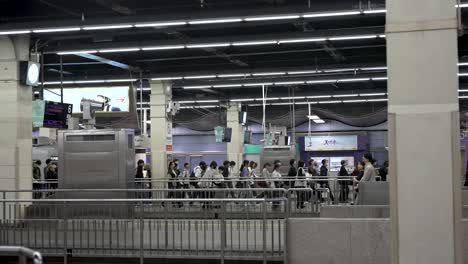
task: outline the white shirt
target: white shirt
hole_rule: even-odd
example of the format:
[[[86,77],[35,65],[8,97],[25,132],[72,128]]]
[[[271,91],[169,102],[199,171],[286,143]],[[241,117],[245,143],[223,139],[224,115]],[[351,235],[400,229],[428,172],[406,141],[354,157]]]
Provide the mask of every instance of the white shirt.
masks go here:
[[[281,179],[282,176],[281,173],[275,170],[274,170],[271,175],[271,180],[269,182],[270,188],[276,188],[276,186],[275,181]]]

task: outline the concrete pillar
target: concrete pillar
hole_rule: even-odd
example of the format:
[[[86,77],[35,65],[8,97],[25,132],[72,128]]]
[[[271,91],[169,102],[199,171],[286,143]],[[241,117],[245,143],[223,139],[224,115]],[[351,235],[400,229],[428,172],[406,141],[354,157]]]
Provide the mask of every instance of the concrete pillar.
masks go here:
[[[21,85],[19,81],[19,60],[29,60],[29,36],[19,36],[12,38],[0,36],[0,122],[1,126],[0,145],[0,186],[4,189],[32,189],[32,87]],[[14,198],[31,198],[30,194],[23,193],[18,195]]]
[[[462,264],[461,219],[459,121],[457,62],[457,26],[455,0],[387,0],[387,26],[386,24],[389,105],[389,122],[390,186],[392,237],[392,263],[404,264],[423,263],[428,264],[453,263]]]
[[[239,113],[241,109],[239,104],[232,104],[228,106],[227,113],[227,127],[232,128],[231,142],[227,144],[227,159],[230,161],[235,161],[238,167],[239,167],[242,162],[243,156],[243,130],[242,126],[239,122]]]
[[[151,141],[152,179],[165,179],[167,176],[167,156],[173,152],[171,151],[167,151],[169,145],[172,149],[172,122],[167,118],[166,109],[167,104],[172,100],[172,89],[170,84],[159,81],[151,81],[150,109],[151,129]]]

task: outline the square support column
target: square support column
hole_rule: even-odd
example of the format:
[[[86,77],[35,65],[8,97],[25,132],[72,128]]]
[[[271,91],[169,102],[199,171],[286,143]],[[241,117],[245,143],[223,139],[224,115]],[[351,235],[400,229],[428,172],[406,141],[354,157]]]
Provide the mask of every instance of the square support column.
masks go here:
[[[151,135],[151,141],[152,179],[165,179],[167,176],[167,164],[168,160],[167,157],[170,153],[166,150],[166,146],[168,145],[172,146],[172,122],[167,118],[166,109],[167,104],[172,100],[172,90],[170,84],[159,81],[150,81],[151,88],[150,103]]]
[[[390,196],[392,244],[392,264],[407,264],[422,263],[427,264],[453,263],[461,264],[463,255],[461,219],[459,126],[457,26],[455,0],[387,0],[387,23],[386,27],[387,49],[389,108]]]
[[[235,161],[238,167],[242,163],[243,155],[243,141],[244,143],[243,134],[243,130],[242,126],[239,121],[240,105],[238,104],[232,104],[228,106],[227,113],[227,127],[232,128],[231,142],[227,144],[227,157],[229,161]]]
[[[13,37],[0,36],[0,81],[1,85],[0,94],[0,121],[2,132],[0,136],[0,185],[4,189],[32,189],[32,87],[21,85],[19,81],[19,61],[29,59],[29,35]],[[8,198],[31,198],[31,194],[23,193],[19,193],[14,197]]]

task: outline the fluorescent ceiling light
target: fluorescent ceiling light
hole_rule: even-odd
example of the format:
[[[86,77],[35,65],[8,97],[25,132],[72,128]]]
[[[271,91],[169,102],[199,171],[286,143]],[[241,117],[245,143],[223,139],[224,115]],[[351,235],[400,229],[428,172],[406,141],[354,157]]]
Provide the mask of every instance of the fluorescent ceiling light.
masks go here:
[[[111,80],[106,80],[107,83],[124,82],[133,82],[137,80],[138,79],[109,79]]]
[[[180,80],[184,78],[182,77],[160,77],[156,78],[151,78],[151,80],[159,81],[164,80]]]
[[[253,41],[239,42],[235,42],[231,44],[234,46],[240,46],[257,45],[275,44],[276,44],[279,42],[275,40],[270,40],[266,41]]]
[[[318,71],[290,71],[292,72],[287,72],[287,74],[292,75],[308,74],[315,74],[320,72]]]
[[[385,93],[363,93],[365,94],[360,94],[361,97],[365,97],[380,96],[384,96],[387,94]]]
[[[307,98],[304,96],[300,97],[284,97],[278,98],[281,100],[299,100]]]
[[[458,63],[458,66],[468,66],[468,62],[464,62],[462,63]],[[0,32],[0,34],[1,34],[1,33]]]
[[[307,116],[309,119],[316,120],[320,119],[320,117],[316,115],[309,115]]]
[[[376,14],[381,13],[385,13],[388,11],[385,9],[376,9],[374,10],[364,10],[363,13],[366,14]]]
[[[218,47],[227,47],[231,45],[230,43],[208,43],[206,44],[200,44],[186,45],[187,48],[201,48]]]
[[[22,34],[26,34],[31,33],[31,30],[13,30],[9,31],[0,31],[0,35],[11,35]]]
[[[320,101],[317,103],[322,104],[335,104],[343,102],[341,101],[336,100],[334,101]]]
[[[231,99],[230,102],[239,102],[250,101],[254,101],[257,99],[252,98],[249,98],[245,99]]]
[[[274,20],[293,19],[297,19],[301,17],[298,15],[282,15],[280,16],[266,16],[248,17],[244,18],[244,21],[257,21]]]
[[[458,92],[468,92],[468,89],[459,89]]]
[[[33,33],[44,33],[57,32],[61,32],[78,31],[82,29],[79,27],[70,27],[68,28],[55,28],[41,29],[33,30]]]
[[[66,55],[83,54],[90,54],[99,52],[96,50],[78,50],[76,51],[69,51],[61,52],[57,52],[57,55]]]
[[[129,52],[140,51],[140,48],[123,48],[121,49],[102,49],[98,51],[101,53],[105,53],[122,52]]]
[[[148,47],[144,47],[141,49],[145,51],[156,50],[163,50],[180,49],[184,49],[185,47],[185,45],[170,45],[166,46],[158,46]]]
[[[459,99],[468,99],[468,96],[458,96]]]
[[[97,26],[93,26],[83,27],[83,30],[101,30],[114,29],[118,29],[131,28],[134,26],[130,24],[125,24],[127,25],[113,25]]]
[[[225,19],[213,19],[201,20],[197,20],[189,21],[188,23],[191,25],[204,24],[221,23],[229,23],[238,22],[242,22],[242,19],[240,18],[229,18]]]
[[[76,84],[80,84],[93,83],[104,83],[107,81],[103,80],[78,80],[73,82]]]
[[[267,72],[263,73],[252,73],[252,76],[267,76],[280,75],[284,75],[287,73],[285,72]]]
[[[329,95],[321,95],[317,96],[307,96],[308,99],[315,99],[326,98],[330,98],[333,96]]]
[[[340,95],[333,95],[334,98],[351,97],[356,97],[360,95],[356,94],[342,94]]]
[[[217,103],[220,101],[218,100],[198,100],[194,102],[198,103]]]
[[[380,38],[386,38],[386,35],[385,34],[381,34],[377,36]]]
[[[386,70],[389,68],[387,67],[367,67],[363,68],[360,68],[360,70],[365,71],[375,71]]]
[[[289,82],[277,82],[273,84],[276,85],[288,85],[301,84],[305,84],[305,82],[303,81],[291,81]]]
[[[201,85],[199,86],[183,86],[183,89],[202,89],[211,88],[211,86],[209,85]]]
[[[388,80],[388,77],[374,77],[376,78],[371,78],[372,81],[381,81]]]
[[[323,70],[324,73],[328,73],[341,72],[351,71],[355,71],[358,69],[354,68],[345,68],[341,69],[333,69]]]
[[[468,76],[468,73],[458,73],[458,76]]]
[[[349,40],[369,39],[370,39],[379,37],[377,36],[379,35],[363,35],[361,36],[352,36],[334,37],[328,38],[328,40],[332,41]]]
[[[326,41],[326,38],[305,38],[301,39],[288,39],[280,40],[279,39],[278,44],[297,43],[314,42],[321,42]]]
[[[246,87],[257,86],[264,86],[273,85],[273,83],[246,83],[248,84],[244,84],[242,85]]]
[[[459,5],[455,5],[456,8],[460,7],[458,8],[464,8],[468,7],[468,4],[461,4]]]
[[[307,18],[313,18],[324,17],[343,16],[354,15],[358,15],[362,13],[359,11],[348,11],[346,12],[338,12],[320,13],[307,13],[302,15],[302,17]]]
[[[218,75],[217,77],[222,78],[240,77],[244,77],[252,75],[250,74],[220,74],[222,75]]]
[[[324,124],[325,122],[325,121],[321,119],[316,119],[318,120],[313,120],[314,123],[320,124]]]
[[[368,99],[367,102],[383,102],[388,101],[388,99]]]
[[[221,88],[236,87],[242,87],[242,84],[227,84],[225,85],[213,85],[213,88]]]
[[[197,101],[177,101],[177,103],[183,104],[188,103],[194,103]]]
[[[351,79],[342,79],[338,80],[339,83],[348,82],[356,82],[369,81],[372,79],[368,78],[353,78]]]
[[[336,80],[315,80],[313,81],[308,81],[305,83],[310,84],[315,84],[330,83],[335,83],[338,81]]]
[[[135,27],[158,27],[175,26],[185,25],[188,23],[185,21],[175,21],[171,22],[151,23],[147,23],[135,24]]]
[[[363,99],[359,100],[344,100],[341,102],[346,103],[356,103],[367,102],[367,100]]]
[[[292,105],[292,103],[289,103],[286,102],[282,103],[273,103],[269,105],[275,106],[288,105]]]
[[[212,78],[216,78],[216,75],[203,75],[201,76],[185,76],[184,79],[203,79]]]

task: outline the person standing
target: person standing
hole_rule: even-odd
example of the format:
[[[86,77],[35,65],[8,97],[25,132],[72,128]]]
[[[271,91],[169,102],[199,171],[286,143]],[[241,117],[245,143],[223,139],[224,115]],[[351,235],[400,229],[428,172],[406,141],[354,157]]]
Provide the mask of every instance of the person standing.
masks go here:
[[[306,176],[304,166],[305,166],[305,162],[301,160],[298,163],[297,174],[295,182],[294,188],[306,188],[307,183],[306,182]],[[300,191],[296,191],[297,200],[296,207],[298,209],[303,209],[304,207],[304,203],[306,199],[306,192],[302,190]]]
[[[185,163],[184,166],[184,168],[180,176],[182,188],[186,190],[188,190],[182,194],[182,198],[185,198],[186,196],[189,198],[193,197],[192,196],[189,190],[190,188],[190,165],[189,163]]]
[[[295,159],[291,159],[289,163],[290,165],[287,177],[290,178],[284,182],[285,187],[288,188],[294,188],[294,180],[290,180],[297,176],[297,170],[295,166],[296,166],[296,161]]]
[[[168,189],[173,190],[171,189],[176,189],[178,184],[178,179],[176,171],[175,163],[172,161],[170,161],[168,165],[167,177],[168,179]],[[169,199],[173,198],[177,199],[178,198],[176,192],[172,191],[169,191],[168,197]],[[177,202],[178,207],[182,207],[183,205],[181,201]]]
[[[41,170],[40,165],[41,167],[41,162],[40,160],[36,160],[33,164],[33,175],[32,173],[33,179],[33,186],[32,184],[33,190],[33,198],[35,199],[39,199],[42,195],[42,193],[40,191],[41,187],[41,183],[40,182],[42,178],[41,175]]]
[[[372,182],[376,181],[376,172],[374,166],[372,165],[373,163],[373,158],[371,153],[368,152],[363,155],[363,159],[362,160],[365,165],[364,169],[364,173],[362,179],[361,178],[360,182]]]
[[[349,177],[349,174],[346,168],[346,167],[348,164],[346,160],[342,160],[341,163],[341,167],[338,176],[340,177],[338,177],[340,188],[340,196],[339,198],[340,202],[347,202],[349,194],[349,189],[350,181],[346,178]]]
[[[247,180],[249,176],[250,171],[249,170],[249,163],[251,163],[247,160],[244,160],[243,163],[240,168],[240,175],[239,180],[236,187],[239,188],[247,188],[248,184]]]
[[[379,176],[381,177],[381,181],[387,181],[388,170],[389,164],[388,160],[384,162],[383,167],[382,166],[379,170]]]
[[[322,160],[322,165],[320,169],[320,177],[323,178],[328,178],[328,161],[325,159]],[[329,184],[328,179],[324,179],[326,180],[320,181],[320,183],[322,188],[326,188],[329,190],[330,198],[332,202],[334,201],[334,197]]]

